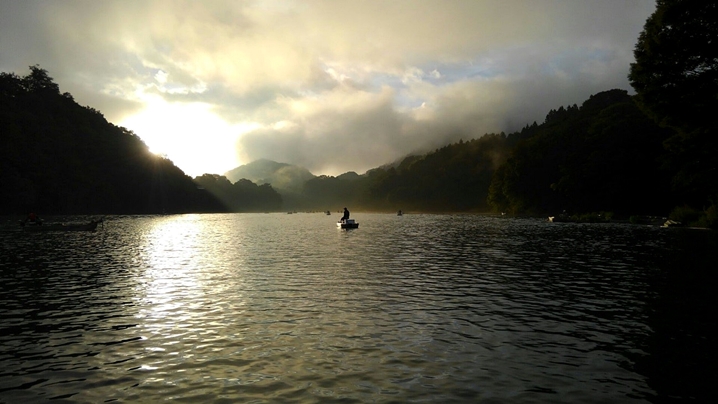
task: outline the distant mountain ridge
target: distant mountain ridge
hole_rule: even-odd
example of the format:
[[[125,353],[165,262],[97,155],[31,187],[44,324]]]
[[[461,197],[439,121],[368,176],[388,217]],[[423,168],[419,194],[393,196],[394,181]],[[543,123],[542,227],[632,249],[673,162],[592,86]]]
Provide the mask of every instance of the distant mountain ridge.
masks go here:
[[[267,183],[280,192],[285,193],[289,192],[294,193],[300,193],[306,181],[310,180],[317,177],[305,168],[285,163],[281,163],[266,159],[259,159],[226,172],[224,176],[233,183],[242,179],[247,179],[259,185]]]

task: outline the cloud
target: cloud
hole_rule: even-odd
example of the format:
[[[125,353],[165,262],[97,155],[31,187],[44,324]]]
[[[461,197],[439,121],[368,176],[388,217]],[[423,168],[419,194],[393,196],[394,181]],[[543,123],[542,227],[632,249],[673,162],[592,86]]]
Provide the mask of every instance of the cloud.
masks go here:
[[[402,150],[400,143],[401,127],[405,118],[394,110],[392,102],[393,90],[387,87],[377,94],[348,87],[338,87],[330,93],[317,98],[287,99],[279,101],[285,112],[283,116],[289,119],[251,132],[241,137],[239,142],[242,159],[249,159],[257,155],[271,155],[280,161],[291,161],[319,173],[331,171],[335,173],[351,166],[360,171],[385,163],[396,157],[396,153]]]
[[[64,90],[71,92],[78,102],[101,110],[110,121],[121,124],[153,108],[150,103],[158,97],[171,104],[201,104],[228,124],[261,129],[225,138],[238,142],[217,147],[237,147],[237,165],[261,158],[303,165],[318,173],[361,172],[414,151],[440,146],[446,142],[476,137],[488,132],[512,131],[543,117],[552,108],[581,102],[593,93],[614,88],[630,89],[626,79],[634,45],[644,23],[655,7],[654,0],[593,0],[574,2],[555,0],[436,1],[266,0],[244,1],[132,0],[92,2],[73,0],[58,2],[0,0],[0,70],[26,74],[27,66],[41,64]]]

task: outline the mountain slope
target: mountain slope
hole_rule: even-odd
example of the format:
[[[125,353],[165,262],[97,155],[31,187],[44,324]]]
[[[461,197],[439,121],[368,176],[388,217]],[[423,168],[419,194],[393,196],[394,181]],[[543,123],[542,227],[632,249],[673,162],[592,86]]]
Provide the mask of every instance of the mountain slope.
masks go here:
[[[306,181],[316,177],[305,168],[284,163],[280,163],[265,159],[259,159],[248,164],[240,166],[225,173],[224,176],[233,183],[243,179],[247,179],[257,184],[262,184],[267,183],[281,193],[297,193],[301,192]]]
[[[21,77],[14,74],[0,73],[0,180],[0,210],[9,213],[26,213],[32,211],[44,214],[102,213],[151,213],[201,211],[213,210],[217,204],[211,196],[199,191],[191,179],[170,161],[150,153],[146,145],[131,131],[111,124],[96,110],[78,105],[69,93],[60,94],[59,88],[42,68],[33,66],[29,76]]]

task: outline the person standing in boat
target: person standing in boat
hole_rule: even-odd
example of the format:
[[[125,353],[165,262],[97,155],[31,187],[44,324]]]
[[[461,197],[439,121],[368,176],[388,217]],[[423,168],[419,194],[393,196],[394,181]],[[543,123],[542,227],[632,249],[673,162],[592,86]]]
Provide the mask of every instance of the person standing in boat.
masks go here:
[[[349,218],[350,213],[346,207],[344,207],[344,211],[343,215],[340,221],[345,223]]]

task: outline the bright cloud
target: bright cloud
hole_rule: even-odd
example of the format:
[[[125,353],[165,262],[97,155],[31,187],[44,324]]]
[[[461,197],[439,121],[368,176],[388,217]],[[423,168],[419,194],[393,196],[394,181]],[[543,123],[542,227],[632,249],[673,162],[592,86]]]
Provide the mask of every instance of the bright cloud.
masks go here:
[[[594,93],[614,88],[629,89],[627,75],[634,45],[647,17],[655,10],[654,0],[591,0],[583,1],[535,0],[438,1],[266,0],[244,1],[138,0],[80,1],[0,0],[0,70],[25,75],[29,65],[39,64],[80,103],[101,110],[110,121],[133,130],[154,149],[165,154],[190,175],[224,171],[259,158],[303,165],[317,174],[338,174],[348,170],[362,172],[405,155],[491,132],[511,131],[543,118],[550,108],[581,102]]]

